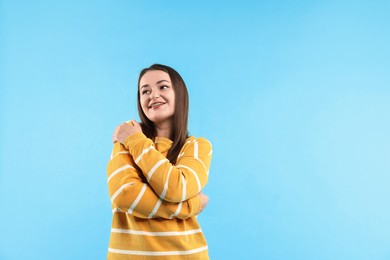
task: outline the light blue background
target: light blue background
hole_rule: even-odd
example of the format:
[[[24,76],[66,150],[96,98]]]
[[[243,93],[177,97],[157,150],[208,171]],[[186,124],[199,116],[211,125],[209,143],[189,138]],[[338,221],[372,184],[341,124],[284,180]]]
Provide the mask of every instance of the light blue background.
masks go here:
[[[192,135],[206,137],[212,141],[214,153],[209,183],[205,191],[211,202],[199,218],[208,241],[211,259],[390,259],[390,72],[390,1],[382,1],[120,1],[25,1],[5,0],[0,5],[1,58],[0,76],[1,90],[0,259],[105,259],[111,222],[111,212],[105,177],[106,166],[112,146],[111,137],[116,124],[137,117],[136,104],[137,75],[142,68],[157,62],[172,66],[180,72],[187,83],[190,95],[190,131]]]

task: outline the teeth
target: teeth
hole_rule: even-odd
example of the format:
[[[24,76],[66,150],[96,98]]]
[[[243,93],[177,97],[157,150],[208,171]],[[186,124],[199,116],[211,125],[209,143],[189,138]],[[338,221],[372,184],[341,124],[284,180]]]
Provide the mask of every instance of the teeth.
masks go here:
[[[158,106],[165,103],[160,103],[162,102],[158,103],[155,103],[150,106],[153,107]]]

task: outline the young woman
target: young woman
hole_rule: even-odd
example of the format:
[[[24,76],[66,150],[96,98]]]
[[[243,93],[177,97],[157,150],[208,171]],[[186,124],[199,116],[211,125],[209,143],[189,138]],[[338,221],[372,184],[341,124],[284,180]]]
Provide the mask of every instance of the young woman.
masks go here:
[[[212,155],[212,148],[210,142],[203,138],[196,138],[188,135],[187,125],[188,121],[188,94],[185,83],[179,74],[173,69],[167,66],[156,64],[141,71],[138,82],[138,110],[142,123],[138,123],[134,120],[120,125],[116,128],[112,138],[114,146],[107,170],[107,178],[109,192],[112,204],[113,216],[111,233],[107,259],[154,259],[158,260],[193,259],[209,259],[207,243],[197,221],[196,217],[206,206],[208,198],[201,192],[208,180],[209,169]]]

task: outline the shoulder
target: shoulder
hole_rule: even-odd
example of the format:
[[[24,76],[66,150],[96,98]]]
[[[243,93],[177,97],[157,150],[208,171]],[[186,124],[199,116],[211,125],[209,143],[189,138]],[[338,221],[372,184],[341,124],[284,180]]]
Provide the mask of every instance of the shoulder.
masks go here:
[[[203,137],[199,137],[189,136],[186,140],[186,144],[195,143],[205,143],[210,145],[211,147],[211,142],[207,139]]]
[[[212,147],[211,143],[208,139],[200,137],[201,138],[197,138],[193,136],[189,136],[186,140],[179,154],[178,158],[183,157],[207,158],[211,158],[212,152]]]
[[[199,150],[199,152],[203,151],[208,153],[212,150],[212,146],[211,142],[207,139],[203,137],[199,137],[189,136],[186,140],[186,141],[182,149],[183,150],[193,150],[191,149]]]

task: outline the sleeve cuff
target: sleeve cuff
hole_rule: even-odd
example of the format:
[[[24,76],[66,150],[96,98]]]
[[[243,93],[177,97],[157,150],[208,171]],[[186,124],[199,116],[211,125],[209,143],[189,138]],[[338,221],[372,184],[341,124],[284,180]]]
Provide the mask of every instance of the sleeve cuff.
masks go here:
[[[200,197],[198,196],[196,196],[192,199],[188,200],[188,201],[190,204],[190,206],[192,213],[191,215],[194,216],[198,215],[201,211],[201,204]]]
[[[124,143],[123,143],[127,150],[128,149],[130,151],[132,147],[138,143],[139,142],[147,138],[144,134],[139,132],[140,133],[135,133],[127,137],[124,141]]]

